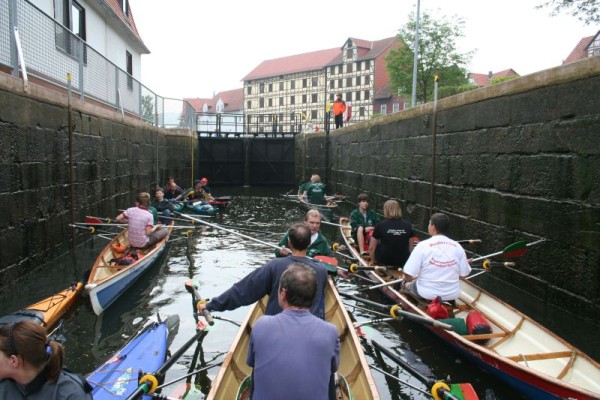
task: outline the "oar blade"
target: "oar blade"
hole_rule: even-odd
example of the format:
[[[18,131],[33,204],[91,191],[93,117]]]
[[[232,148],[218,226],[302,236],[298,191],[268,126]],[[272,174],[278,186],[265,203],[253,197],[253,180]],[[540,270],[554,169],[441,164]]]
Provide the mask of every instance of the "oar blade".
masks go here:
[[[86,216],[85,221],[86,224],[101,224],[105,222],[103,221],[99,218],[88,216]]]
[[[527,250],[527,242],[523,241],[518,241],[508,246],[503,250],[502,255],[505,258],[515,258],[524,255]]]

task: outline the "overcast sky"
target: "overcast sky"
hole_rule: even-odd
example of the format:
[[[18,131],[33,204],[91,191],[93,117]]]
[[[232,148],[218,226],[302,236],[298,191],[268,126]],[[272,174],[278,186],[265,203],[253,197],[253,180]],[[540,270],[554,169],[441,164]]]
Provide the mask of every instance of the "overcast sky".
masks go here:
[[[141,82],[160,96],[175,98],[213,97],[213,93],[242,87],[242,79],[264,60],[326,49],[341,47],[348,37],[374,41],[394,36],[407,21],[410,13],[416,11],[416,0],[345,0],[341,1],[305,0],[298,2],[286,2],[271,0],[248,0],[224,2],[193,0],[129,0],[138,30],[151,54],[142,56]],[[460,51],[477,50],[467,70],[479,73],[495,72],[511,68],[523,75],[560,65],[581,38],[595,34],[600,28],[596,26],[586,25],[568,14],[552,17],[549,9],[534,9],[545,0],[505,0],[501,2],[482,0],[421,0],[421,13],[425,11],[434,16],[461,17],[465,20],[465,37],[458,40]]]

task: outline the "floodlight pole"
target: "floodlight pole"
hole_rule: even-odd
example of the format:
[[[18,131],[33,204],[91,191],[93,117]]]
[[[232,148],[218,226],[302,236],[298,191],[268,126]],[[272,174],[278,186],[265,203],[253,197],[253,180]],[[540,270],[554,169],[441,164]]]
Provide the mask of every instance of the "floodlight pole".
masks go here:
[[[411,107],[414,107],[416,104],[416,98],[417,76],[417,69],[419,50],[419,28],[420,6],[420,0],[417,0],[417,9],[415,25],[414,53],[413,67],[412,86],[412,92]]]

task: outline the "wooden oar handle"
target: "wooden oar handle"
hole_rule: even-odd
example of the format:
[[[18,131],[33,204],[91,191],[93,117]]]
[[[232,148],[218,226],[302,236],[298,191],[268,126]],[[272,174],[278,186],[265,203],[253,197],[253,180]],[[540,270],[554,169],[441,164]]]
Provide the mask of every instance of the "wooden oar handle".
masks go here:
[[[193,282],[189,278],[185,283],[186,290],[191,293],[194,298],[197,304],[201,304],[207,301],[203,300]],[[214,325],[214,321],[209,311],[205,307],[201,311],[206,320],[209,325]]]

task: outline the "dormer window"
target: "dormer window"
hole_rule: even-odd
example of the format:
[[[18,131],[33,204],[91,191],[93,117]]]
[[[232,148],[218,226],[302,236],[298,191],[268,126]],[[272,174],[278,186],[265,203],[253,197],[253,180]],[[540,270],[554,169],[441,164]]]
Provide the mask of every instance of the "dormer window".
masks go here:
[[[224,104],[222,100],[220,98],[216,105],[216,112],[218,113],[222,113],[224,110]]]
[[[351,49],[347,49],[346,53],[346,57],[349,61],[350,60],[352,59],[354,54],[353,49],[349,48]]]

